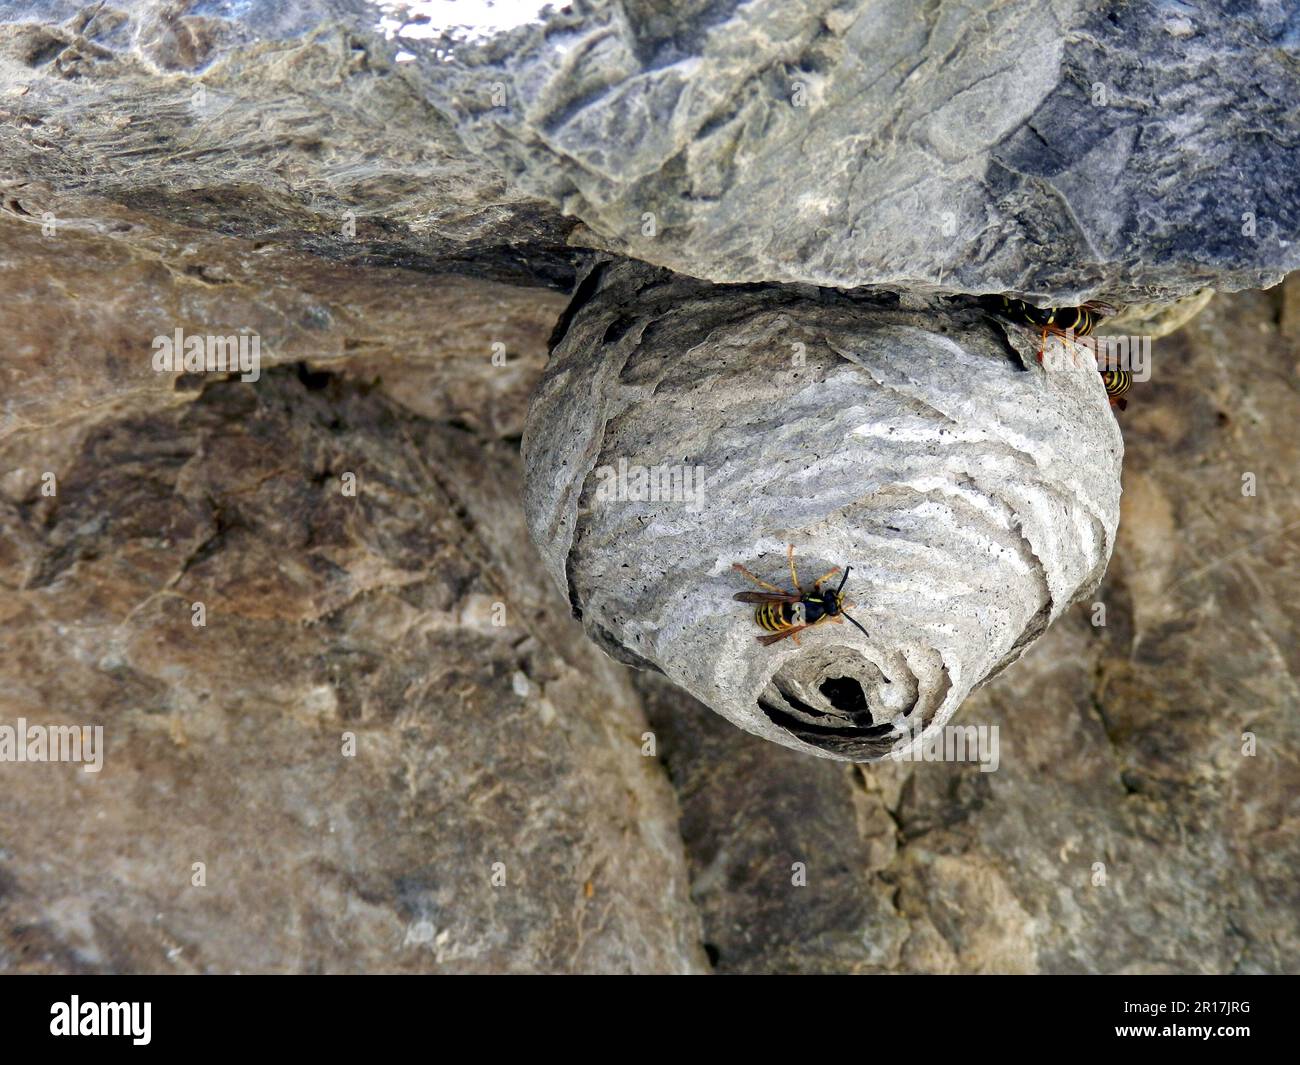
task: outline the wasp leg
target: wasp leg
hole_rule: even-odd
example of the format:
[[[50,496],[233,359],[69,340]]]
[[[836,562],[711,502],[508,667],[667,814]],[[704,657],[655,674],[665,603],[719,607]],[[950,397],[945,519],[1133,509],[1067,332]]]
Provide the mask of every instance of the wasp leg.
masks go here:
[[[801,646],[800,643],[799,637],[797,632],[791,632],[791,638],[793,642],[796,646]]]
[[[801,594],[803,594],[803,590],[798,581],[793,555],[794,549],[791,543],[787,549],[787,555],[793,583],[795,589]]]
[[[783,589],[764,581],[757,577],[745,567],[738,563],[734,563],[732,568],[741,573],[754,582],[764,588],[778,593],[785,594]]]
[[[813,585],[813,589],[816,590],[821,583],[834,574],[840,571],[840,567],[836,566],[815,581]]]

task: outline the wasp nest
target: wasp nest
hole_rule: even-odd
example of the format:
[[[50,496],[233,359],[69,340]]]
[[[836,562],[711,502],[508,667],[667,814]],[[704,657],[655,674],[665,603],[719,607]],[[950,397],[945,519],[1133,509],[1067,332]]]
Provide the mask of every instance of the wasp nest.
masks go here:
[[[544,561],[593,639],[616,659],[661,672],[741,728],[797,750],[842,760],[871,761],[903,750],[944,725],[970,691],[1015,660],[1068,605],[1095,590],[1107,564],[1118,523],[1122,442],[1097,371],[1047,371],[1020,350],[1017,337],[976,310],[803,289],[708,285],[624,261],[592,270],[559,327],[550,364],[530,410],[524,438],[527,516]],[[790,587],[786,545],[792,544],[803,587],[834,566],[853,567],[844,591],[867,636],[849,624],[823,623],[765,647],[752,608],[732,598],[756,587],[732,567],[738,562],[771,584]]]

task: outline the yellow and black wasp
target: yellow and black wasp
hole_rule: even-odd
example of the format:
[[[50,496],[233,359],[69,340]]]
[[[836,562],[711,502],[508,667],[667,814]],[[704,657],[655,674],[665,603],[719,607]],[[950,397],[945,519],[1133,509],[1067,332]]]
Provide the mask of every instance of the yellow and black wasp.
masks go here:
[[[1037,356],[1041,363],[1047,336],[1052,335],[1063,336],[1088,336],[1103,318],[1115,313],[1115,308],[1099,301],[1090,301],[1076,307],[1058,307],[1040,308],[1026,302],[1005,296],[991,296],[984,299],[985,305],[998,315],[1017,324],[1040,330],[1042,342]]]
[[[1112,406],[1116,406],[1121,410],[1127,410],[1127,401],[1125,395],[1132,386],[1132,372],[1127,370],[1101,370],[1103,381]]]
[[[1005,296],[988,296],[982,301],[992,312],[1009,321],[1041,331],[1041,339],[1037,361],[1042,362],[1048,336],[1064,337],[1089,335],[1103,318],[1115,313],[1115,308],[1101,301],[1090,301],[1076,307],[1040,308],[1026,302]],[[1112,406],[1125,410],[1128,403],[1124,396],[1132,385],[1132,373],[1125,370],[1099,370]]]
[[[844,611],[849,604],[842,592],[852,567],[847,567],[838,587],[833,591],[820,589],[821,584],[841,569],[838,565],[816,580],[809,591],[803,590],[798,580],[793,555],[793,545],[788,545],[787,556],[795,592],[788,592],[757,577],[741,564],[735,563],[732,568],[769,591],[763,592],[740,592],[733,597],[736,601],[758,604],[754,612],[755,622],[770,634],[756,637],[761,644],[770,645],[790,636],[798,644],[798,633],[827,621],[840,624],[846,619],[869,637],[869,633]]]

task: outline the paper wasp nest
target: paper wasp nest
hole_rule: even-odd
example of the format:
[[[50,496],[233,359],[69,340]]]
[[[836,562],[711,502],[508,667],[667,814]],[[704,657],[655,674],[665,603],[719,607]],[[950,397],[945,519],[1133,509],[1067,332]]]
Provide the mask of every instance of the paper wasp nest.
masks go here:
[[[1106,567],[1118,523],[1122,442],[1097,371],[1047,371],[1017,352],[1006,331],[972,307],[914,306],[811,289],[708,286],[634,262],[593,269],[557,330],[557,345],[530,410],[524,438],[527,515],[534,539],[589,635],[616,659],[661,672],[738,726],[796,750],[851,761],[874,761],[944,725],[973,688],[1015,660],[1072,602],[1094,591]],[[803,586],[834,566],[853,566],[845,592],[869,638],[850,625],[824,623],[770,646],[760,645],[753,609],[732,596],[755,587],[731,567],[738,561],[768,582],[789,588],[786,545],[793,544]]]

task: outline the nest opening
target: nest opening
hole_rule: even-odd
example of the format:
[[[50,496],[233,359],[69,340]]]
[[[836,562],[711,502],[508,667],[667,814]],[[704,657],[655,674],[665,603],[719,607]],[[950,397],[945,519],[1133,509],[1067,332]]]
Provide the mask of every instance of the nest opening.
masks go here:
[[[856,650],[847,653],[845,647],[826,647],[808,651],[788,661],[772,678],[757,704],[766,719],[804,742],[830,752],[849,757],[877,757],[890,751],[902,733],[893,722],[896,713],[911,713],[911,702],[895,707],[896,698],[880,699],[882,686],[893,684],[880,667]]]
[[[824,680],[819,686],[819,690],[831,705],[858,723],[868,725],[874,723],[862,685],[853,677],[834,677]]]

